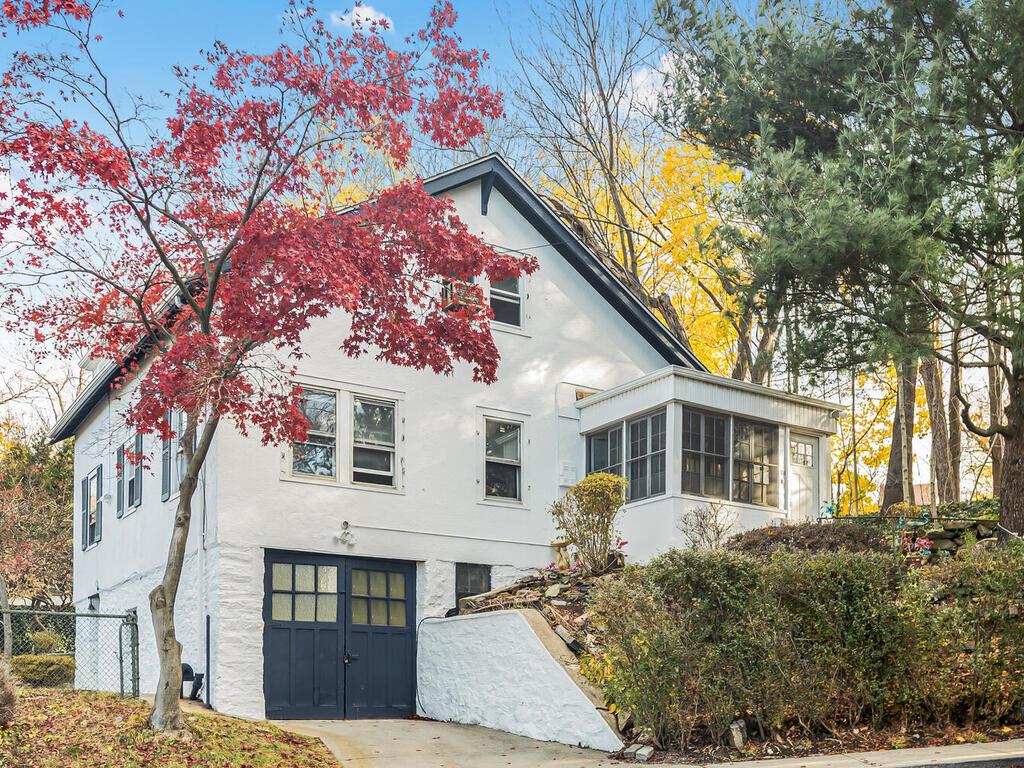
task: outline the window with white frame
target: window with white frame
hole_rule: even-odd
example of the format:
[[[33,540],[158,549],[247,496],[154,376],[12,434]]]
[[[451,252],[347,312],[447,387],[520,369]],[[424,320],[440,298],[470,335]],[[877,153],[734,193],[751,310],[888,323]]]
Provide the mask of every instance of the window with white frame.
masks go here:
[[[522,422],[487,417],[485,421],[485,498],[522,500]]]
[[[91,471],[81,482],[82,550],[98,543],[102,537],[102,505],[103,483],[103,468],[101,464]]]
[[[771,425],[738,419],[734,419],[733,497],[735,501],[774,507],[778,507],[779,478],[778,463],[778,427]]]
[[[490,305],[493,312],[495,322],[509,326],[522,327],[522,319],[521,282],[517,276],[508,279],[492,282],[490,289]]]
[[[628,439],[627,476],[629,483],[627,490],[628,499],[633,501],[665,493],[666,447],[666,411],[660,411],[627,422],[626,426]]]
[[[137,433],[133,438],[118,448],[117,457],[117,516],[120,517],[141,505],[142,495],[142,435]]]
[[[353,398],[353,435],[352,482],[395,487],[395,436],[396,402],[357,396]]]
[[[727,432],[728,420],[726,416],[683,408],[682,413],[682,469],[681,488],[683,492],[717,498],[728,498],[727,472],[728,462]]]
[[[337,393],[321,390],[304,388],[299,401],[299,408],[309,425],[306,439],[292,445],[292,474],[303,475],[325,478],[337,477]]]
[[[613,427],[587,435],[587,467],[588,474],[599,472],[604,472],[621,476],[623,472],[622,463],[622,426],[620,424]]]

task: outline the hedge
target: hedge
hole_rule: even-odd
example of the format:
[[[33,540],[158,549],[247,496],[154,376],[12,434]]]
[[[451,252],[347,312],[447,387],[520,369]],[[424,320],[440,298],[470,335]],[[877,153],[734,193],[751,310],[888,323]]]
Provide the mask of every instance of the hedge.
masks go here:
[[[16,677],[24,684],[35,687],[61,687],[73,683],[75,672],[75,661],[73,657],[58,655],[40,655],[29,654],[12,656],[11,667]]]
[[[591,617],[603,637],[602,651],[585,661],[583,671],[603,688],[610,702],[632,713],[635,725],[662,745],[685,747],[722,741],[731,721],[742,715],[754,732],[770,738],[781,728],[797,725],[812,737],[843,726],[1000,723],[1016,719],[1024,702],[1024,547],[974,552],[933,568],[905,570],[897,556],[881,553],[777,554],[761,559],[731,552],[672,551],[643,566],[629,566],[618,579],[603,581],[592,594]]]

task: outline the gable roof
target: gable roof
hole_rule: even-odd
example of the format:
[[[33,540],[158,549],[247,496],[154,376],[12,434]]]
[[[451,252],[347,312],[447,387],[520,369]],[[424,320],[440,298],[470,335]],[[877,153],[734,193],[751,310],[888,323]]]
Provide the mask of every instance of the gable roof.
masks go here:
[[[553,247],[668,363],[703,372],[709,371],[687,346],[671,333],[668,329],[651,311],[564,222],[508,164],[499,154],[492,154],[424,180],[424,188],[434,196],[479,180],[481,188],[481,213],[486,215],[491,190],[498,189],[511,204]]]
[[[492,154],[424,180],[424,187],[431,195],[438,195],[479,180],[481,187],[481,212],[485,215],[491,191],[497,189],[513,206],[628,323],[670,364],[705,372],[706,368],[688,348],[674,336],[634,293],[621,282],[593,251],[589,249],[514,170],[498,154]],[[58,420],[48,435],[50,442],[58,442],[74,435],[80,425],[107,394],[120,372],[121,366],[109,363],[96,371],[90,383]]]

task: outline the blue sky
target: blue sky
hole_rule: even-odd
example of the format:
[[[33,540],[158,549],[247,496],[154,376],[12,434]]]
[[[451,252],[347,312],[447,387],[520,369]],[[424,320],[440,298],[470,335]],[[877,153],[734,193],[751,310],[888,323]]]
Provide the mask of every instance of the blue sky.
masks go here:
[[[264,52],[277,44],[280,19],[289,0],[146,0],[142,2],[119,2],[126,15],[121,20],[107,10],[95,25],[104,38],[99,53],[107,70],[117,85],[139,94],[154,94],[160,90],[174,90],[175,83],[170,71],[172,65],[196,62],[198,51],[218,39],[230,47]],[[488,82],[498,82],[498,68],[512,66],[508,30],[513,29],[524,38],[533,24],[533,14],[520,2],[513,0],[452,0],[460,19],[456,27],[466,46],[480,48],[491,54],[493,61]],[[374,0],[363,7],[386,15],[392,20],[396,42],[420,28],[427,19],[432,3],[428,0]],[[325,17],[338,19],[354,7],[352,0],[317,0],[317,7]],[[13,37],[0,41],[0,51],[27,47],[28,39]]]

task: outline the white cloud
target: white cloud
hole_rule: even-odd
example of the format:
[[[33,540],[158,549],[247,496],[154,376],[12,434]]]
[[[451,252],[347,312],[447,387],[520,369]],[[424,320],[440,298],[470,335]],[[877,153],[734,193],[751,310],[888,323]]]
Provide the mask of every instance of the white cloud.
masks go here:
[[[394,26],[391,18],[387,15],[369,5],[356,4],[351,10],[345,12],[339,11],[330,11],[329,18],[332,24],[349,29],[360,28],[367,29],[372,24],[386,23],[389,30],[393,30]]]

